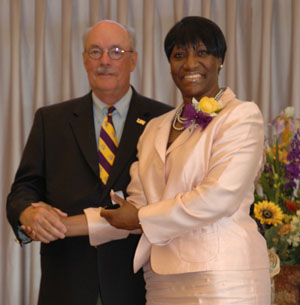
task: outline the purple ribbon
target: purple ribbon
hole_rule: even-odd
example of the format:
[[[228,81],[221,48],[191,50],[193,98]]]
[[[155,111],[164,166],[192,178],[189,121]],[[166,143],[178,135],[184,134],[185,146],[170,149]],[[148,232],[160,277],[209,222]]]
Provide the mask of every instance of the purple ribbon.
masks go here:
[[[206,114],[201,111],[196,112],[196,111],[193,105],[191,104],[187,104],[189,105],[185,105],[184,111],[182,117],[182,118],[186,119],[183,124],[184,128],[186,128],[188,127],[194,122],[200,126],[201,126],[202,130],[204,130],[210,122],[211,122],[212,118],[210,115]]]

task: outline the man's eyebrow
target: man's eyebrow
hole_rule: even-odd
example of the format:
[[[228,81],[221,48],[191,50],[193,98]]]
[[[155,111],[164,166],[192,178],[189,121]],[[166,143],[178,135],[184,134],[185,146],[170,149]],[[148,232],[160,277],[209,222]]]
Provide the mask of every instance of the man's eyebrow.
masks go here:
[[[120,45],[116,44],[110,46],[109,45],[108,50],[114,48],[122,48]],[[95,48],[102,49],[99,45],[95,44],[91,44],[89,48]]]
[[[101,49],[101,47],[99,45],[93,44],[92,45],[91,44],[89,48],[97,48]]]

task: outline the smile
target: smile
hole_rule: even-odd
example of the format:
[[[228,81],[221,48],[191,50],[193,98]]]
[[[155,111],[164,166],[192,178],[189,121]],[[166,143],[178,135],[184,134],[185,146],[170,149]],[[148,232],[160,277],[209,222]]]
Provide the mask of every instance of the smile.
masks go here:
[[[189,74],[191,75],[186,75],[182,78],[187,79],[193,79],[202,78],[204,77],[200,74]]]

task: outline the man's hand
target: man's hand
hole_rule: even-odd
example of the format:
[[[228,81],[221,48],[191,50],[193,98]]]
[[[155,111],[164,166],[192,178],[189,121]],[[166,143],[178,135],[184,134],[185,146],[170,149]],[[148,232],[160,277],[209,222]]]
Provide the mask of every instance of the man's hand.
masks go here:
[[[138,217],[138,209],[130,203],[127,201],[118,196],[112,191],[111,193],[111,197],[113,201],[120,205],[120,207],[116,209],[104,209],[106,208],[101,209],[100,215],[106,219],[111,225],[119,229],[132,230],[136,229],[141,228]]]
[[[32,240],[40,241],[44,243],[48,243],[55,240],[65,238],[66,227],[65,226],[60,219],[62,217],[66,217],[67,214],[43,202],[37,202],[39,203],[34,203],[23,211],[20,216],[21,228]]]

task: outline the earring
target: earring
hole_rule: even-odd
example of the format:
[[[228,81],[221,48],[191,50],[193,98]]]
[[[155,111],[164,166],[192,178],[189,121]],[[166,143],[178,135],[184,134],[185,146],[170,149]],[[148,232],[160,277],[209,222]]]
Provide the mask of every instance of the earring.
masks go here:
[[[219,68],[220,68],[220,71],[223,67],[223,64],[221,64]]]

